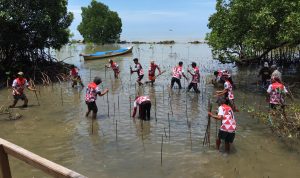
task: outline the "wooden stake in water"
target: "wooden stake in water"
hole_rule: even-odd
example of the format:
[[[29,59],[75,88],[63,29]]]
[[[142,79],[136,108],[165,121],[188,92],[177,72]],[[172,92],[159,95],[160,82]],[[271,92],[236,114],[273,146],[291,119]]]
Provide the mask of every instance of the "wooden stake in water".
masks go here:
[[[118,97],[118,111],[120,109],[119,106],[119,94]]]
[[[110,117],[109,112],[109,104],[108,93],[107,95],[107,100],[108,112],[108,117]]]
[[[61,101],[63,107],[63,89],[61,87]]]
[[[164,84],[163,86],[163,104],[164,102]]]
[[[117,129],[117,119],[116,121],[116,141],[117,139],[118,134]]]
[[[90,70],[90,82],[92,77],[91,74],[91,68]]]
[[[92,118],[91,127],[91,131],[93,135],[93,126],[94,118]]]
[[[114,120],[115,118],[115,102],[114,104]]]
[[[129,105],[130,103],[129,107],[130,105],[129,110],[129,114],[131,118],[131,96],[129,96]]]
[[[162,155],[163,151],[163,133],[162,135],[161,148],[161,167],[163,163],[163,153]]]
[[[157,123],[157,109],[156,96],[155,98],[155,119]]]
[[[170,123],[169,112],[168,115],[168,124],[169,130],[168,128],[169,132],[169,142],[170,140]]]

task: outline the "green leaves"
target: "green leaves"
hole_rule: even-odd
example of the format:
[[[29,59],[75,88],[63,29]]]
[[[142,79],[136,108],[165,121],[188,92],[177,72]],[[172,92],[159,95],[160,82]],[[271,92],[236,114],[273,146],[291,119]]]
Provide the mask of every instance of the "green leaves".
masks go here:
[[[52,48],[59,49],[60,47],[68,42],[68,29],[73,19],[73,14],[67,12],[67,0],[53,0],[49,1],[43,0],[24,0],[20,1],[12,0],[2,0],[0,7],[0,20],[1,24],[0,35],[1,39],[0,44],[2,50],[9,48],[13,48],[20,51],[32,51],[36,49]]]
[[[291,45],[292,47],[300,43],[300,0],[251,0],[247,1],[241,0],[217,0],[216,8],[217,12],[210,17],[208,27],[212,30],[206,37],[207,42],[212,48],[216,58],[221,58],[222,60],[227,62],[256,60],[262,57],[270,51],[284,45],[287,46]],[[259,53],[263,55],[256,55]]]
[[[122,24],[121,20],[118,15],[117,12],[110,11],[108,7],[104,4],[93,0],[89,6],[87,7],[82,7],[82,21],[78,27],[77,28],[80,33],[83,37],[85,41],[89,42],[98,43],[112,43],[118,40],[119,40],[121,32],[122,32]]]

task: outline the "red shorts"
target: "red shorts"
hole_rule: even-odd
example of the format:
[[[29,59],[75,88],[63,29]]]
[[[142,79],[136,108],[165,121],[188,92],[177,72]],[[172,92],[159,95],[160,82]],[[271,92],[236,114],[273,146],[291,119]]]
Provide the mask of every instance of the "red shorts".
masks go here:
[[[148,79],[151,81],[155,81],[156,77],[154,76],[148,76]]]

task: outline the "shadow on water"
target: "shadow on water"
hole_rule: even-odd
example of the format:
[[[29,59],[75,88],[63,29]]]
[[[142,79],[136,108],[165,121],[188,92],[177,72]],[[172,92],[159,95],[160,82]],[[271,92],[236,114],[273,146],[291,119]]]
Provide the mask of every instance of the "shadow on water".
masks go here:
[[[39,98],[40,106],[37,106],[34,93],[26,91],[31,107],[24,110],[18,108],[14,109],[23,115],[23,119],[15,122],[1,122],[0,136],[44,157],[89,177],[219,177],[298,177],[300,173],[299,151],[295,145],[291,150],[269,130],[268,126],[251,117],[245,110],[235,114],[238,124],[238,129],[231,154],[227,156],[215,150],[214,142],[217,133],[216,122],[212,119],[211,132],[211,147],[202,147],[207,121],[207,104],[215,89],[208,83],[214,70],[225,68],[233,72],[237,88],[235,94],[237,106],[250,105],[261,103],[262,107],[268,106],[264,102],[264,93],[253,83],[256,79],[247,80],[255,71],[244,69],[238,69],[229,64],[220,64],[216,61],[212,60],[209,47],[203,44],[199,45],[184,44],[166,45],[152,45],[144,44],[135,46],[132,54],[114,58],[119,65],[121,72],[120,79],[114,79],[112,71],[103,69],[108,59],[89,61],[84,61],[79,57],[79,53],[100,50],[116,49],[127,45],[113,46],[67,46],[55,55],[60,59],[72,56],[64,61],[77,65],[85,87],[96,76],[100,76],[103,80],[100,89],[109,88],[108,96],[98,97],[97,102],[99,110],[97,119],[86,118],[85,89],[72,88],[70,83],[56,84],[45,87],[41,86]],[[171,67],[175,66],[179,60],[184,61],[184,68],[194,60],[200,67],[201,75],[200,94],[177,89],[170,90]],[[129,68],[134,66],[132,58],[139,57],[146,74],[143,81],[147,80],[147,71],[150,61],[153,59],[167,72],[158,78],[153,87],[146,85],[139,87],[135,84],[137,75],[130,75]],[[133,100],[137,93],[150,96],[152,104],[150,121],[143,121],[129,117],[133,106]],[[12,171],[15,177],[46,177],[41,173],[19,162],[12,161]],[[0,101],[7,105],[12,101],[11,90],[0,90]],[[212,97],[213,112],[218,108]],[[161,166],[161,143],[163,135],[162,164]],[[181,81],[186,87],[189,83]]]

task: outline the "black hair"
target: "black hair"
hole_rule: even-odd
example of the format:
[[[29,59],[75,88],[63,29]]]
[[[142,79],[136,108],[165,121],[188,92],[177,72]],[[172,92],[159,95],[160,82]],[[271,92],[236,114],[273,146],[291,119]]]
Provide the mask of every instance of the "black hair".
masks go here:
[[[177,64],[182,65],[183,65],[183,62],[181,61]]]
[[[219,104],[217,105],[221,105],[226,103],[226,101],[224,97],[218,97],[217,101],[215,102]]]
[[[133,61],[138,61],[138,58],[134,58]]]
[[[94,83],[97,85],[100,85],[98,84],[102,83],[102,79],[99,77],[95,77],[94,79]]]
[[[194,67],[196,67],[198,65],[194,62],[193,61],[191,65]]]
[[[214,71],[214,75],[217,76],[219,72],[218,71]]]

